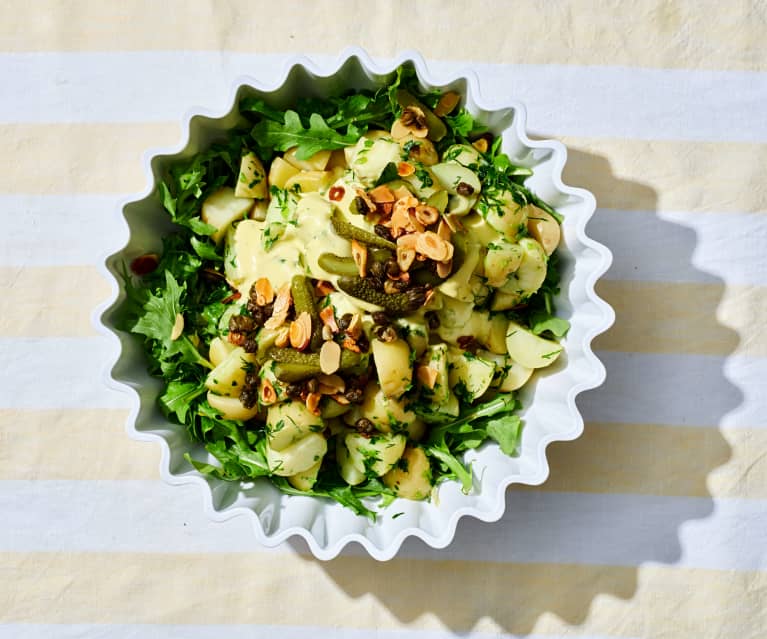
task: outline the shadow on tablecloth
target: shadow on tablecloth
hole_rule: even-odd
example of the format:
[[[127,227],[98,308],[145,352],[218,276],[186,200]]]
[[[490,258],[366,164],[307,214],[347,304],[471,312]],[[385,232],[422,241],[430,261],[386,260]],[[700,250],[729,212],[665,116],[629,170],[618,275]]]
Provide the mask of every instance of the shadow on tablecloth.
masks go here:
[[[550,480],[541,488],[516,487],[509,490],[506,513],[500,522],[489,524],[465,518],[459,524],[453,544],[439,552],[410,537],[395,560],[381,565],[364,557],[359,548],[348,547],[340,558],[320,565],[351,598],[374,597],[404,624],[430,616],[456,633],[470,631],[480,620],[492,622],[508,632],[523,634],[533,631],[542,616],[553,614],[572,626],[585,623],[593,600],[601,594],[631,600],[637,589],[638,567],[645,562],[675,563],[681,559],[680,528],[686,522],[710,516],[714,504],[706,484],[707,475],[730,458],[731,448],[716,427],[724,416],[742,402],[742,394],[723,374],[724,357],[697,357],[693,372],[688,357],[655,355],[651,343],[639,354],[605,339],[611,351],[599,353],[607,367],[607,382],[602,388],[581,395],[578,402],[586,421],[585,435],[576,442],[555,443],[549,448]],[[657,195],[649,186],[616,178],[607,158],[569,148],[568,170],[579,177],[577,184],[598,193],[608,188],[647,216],[650,234],[673,246],[681,280],[705,282],[709,291],[696,313],[720,348],[730,355],[738,345],[738,334],[716,322],[716,311],[724,293],[724,283],[713,275],[697,270],[691,261],[697,242],[694,230],[661,219],[657,212]],[[638,246],[637,251],[616,252],[610,275],[638,270],[636,279],[642,281],[642,256],[653,253]],[[588,232],[611,247],[610,211],[600,211]],[[702,401],[708,422],[689,425],[685,407]],[[705,438],[679,439],[684,426],[708,426]],[[705,450],[680,450],[686,441],[705,442]],[[648,424],[652,415],[668,416],[668,424]],[[302,542],[291,542],[302,554],[307,551]],[[628,459],[626,471],[613,466]],[[599,188],[589,179],[598,175]],[[712,398],[705,389],[718,389]],[[616,323],[625,321],[619,310]]]

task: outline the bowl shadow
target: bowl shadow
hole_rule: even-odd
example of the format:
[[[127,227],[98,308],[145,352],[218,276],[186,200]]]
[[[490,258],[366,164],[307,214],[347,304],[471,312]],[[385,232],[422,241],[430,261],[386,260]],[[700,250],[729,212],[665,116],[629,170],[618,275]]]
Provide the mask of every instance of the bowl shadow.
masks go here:
[[[574,442],[553,443],[547,451],[552,473],[543,487],[512,486],[508,492],[506,513],[498,523],[490,524],[466,517],[460,521],[454,541],[444,550],[434,550],[412,536],[403,545],[396,558],[386,563],[374,563],[358,546],[347,546],[337,559],[319,564],[344,593],[356,599],[372,596],[403,624],[433,615],[455,634],[469,632],[481,621],[490,620],[507,632],[523,635],[535,631],[541,616],[554,615],[572,627],[586,623],[592,602],[599,594],[630,600],[637,592],[639,567],[648,561],[672,564],[681,560],[680,527],[688,521],[708,517],[715,507],[706,482],[708,475],[731,457],[731,448],[717,427],[723,417],[742,403],[742,392],[724,376],[724,357],[700,358],[695,378],[721,390],[710,405],[710,423],[694,425],[708,428],[703,454],[698,454],[698,463],[676,468],[674,456],[664,456],[664,447],[679,448],[679,431],[687,425],[683,408],[669,424],[635,424],[602,408],[613,396],[629,415],[667,413],[652,406],[662,399],[650,396],[636,375],[632,357],[653,357],[653,353],[631,354],[631,347],[608,331],[595,345],[609,344],[609,351],[597,351],[607,369],[607,384],[579,396],[578,404],[586,423],[584,435]],[[694,230],[662,219],[657,210],[658,194],[647,185],[622,179],[614,174],[608,158],[570,147],[563,181],[590,189],[598,198],[609,189],[641,212],[651,234],[673,244],[681,279],[707,283],[709,291],[696,310],[699,317],[708,318],[707,331],[731,354],[738,345],[738,334],[715,320],[725,290],[723,280],[695,268],[692,257],[698,241]],[[636,468],[646,466],[647,480],[626,484],[612,482],[622,469],[611,468],[617,431],[622,430],[622,451]],[[640,281],[644,264],[641,249],[634,251],[614,251],[614,263],[604,278],[615,278],[634,269]],[[621,213],[599,209],[587,228],[590,236],[612,248],[610,217]],[[683,373],[676,357],[657,357],[656,383],[675,385]],[[308,561],[314,561],[303,541],[294,538],[289,544]],[[599,294],[612,304],[608,288]],[[624,319],[619,312],[615,322],[619,327]],[[651,515],[644,519],[637,507]]]

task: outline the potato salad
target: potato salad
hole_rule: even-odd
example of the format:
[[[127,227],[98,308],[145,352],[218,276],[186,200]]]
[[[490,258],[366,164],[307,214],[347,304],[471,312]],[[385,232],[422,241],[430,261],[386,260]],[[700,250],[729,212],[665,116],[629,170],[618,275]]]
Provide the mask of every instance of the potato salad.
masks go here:
[[[334,500],[369,518],[396,498],[428,500],[442,481],[458,481],[465,492],[472,491],[472,468],[463,461],[467,450],[491,444],[514,456],[523,434],[516,391],[538,370],[556,362],[569,324],[554,313],[559,279],[557,249],[561,239],[560,215],[524,185],[532,170],[516,163],[503,152],[502,140],[468,112],[457,92],[423,91],[411,67],[402,66],[378,90],[300,99],[284,110],[252,94],[237,105],[246,125],[228,132],[226,139],[169,168],[157,188],[160,201],[176,230],[163,238],[163,252],[141,254],[125,270],[125,328],[143,338],[151,372],[164,382],[159,404],[168,419],[181,424],[206,457],[187,455],[187,461],[197,472],[232,482],[270,481],[283,492]]]

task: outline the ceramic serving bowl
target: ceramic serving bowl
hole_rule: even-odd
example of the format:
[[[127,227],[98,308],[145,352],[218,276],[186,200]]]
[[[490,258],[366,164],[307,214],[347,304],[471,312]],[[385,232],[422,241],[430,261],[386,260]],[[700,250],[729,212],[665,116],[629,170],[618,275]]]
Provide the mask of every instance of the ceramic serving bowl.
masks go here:
[[[285,70],[283,81],[272,87],[263,86],[257,79],[245,77],[235,82],[227,113],[214,113],[204,109],[192,109],[183,120],[184,141],[174,148],[152,151],[145,156],[146,191],[120,204],[128,228],[125,247],[105,260],[107,274],[113,281],[113,294],[100,318],[101,326],[120,352],[109,373],[110,384],[130,393],[133,406],[128,427],[131,437],[162,443],[161,475],[169,484],[198,484],[204,496],[205,509],[212,519],[221,521],[237,516],[250,517],[257,540],[271,547],[295,535],[303,537],[316,557],[329,560],[350,542],[358,542],[377,560],[391,559],[407,537],[416,536],[435,549],[449,545],[461,517],[468,516],[489,522],[500,519],[505,509],[505,489],[512,483],[539,485],[549,476],[545,449],[550,442],[576,439],[583,431],[583,421],[575,403],[577,394],[602,384],[606,371],[591,349],[592,338],[609,328],[614,316],[611,308],[595,294],[594,284],[612,262],[610,250],[586,236],[585,227],[595,208],[595,198],[588,191],[563,185],[561,175],[567,151],[559,141],[530,141],[525,130],[525,111],[522,105],[511,101],[503,108],[486,108],[477,79],[470,71],[437,86],[421,56],[409,53],[386,65],[377,64],[361,49],[348,50],[333,69],[323,69],[306,59],[295,59]],[[288,107],[298,96],[338,94],[344,90],[376,88],[391,78],[393,69],[404,62],[413,64],[424,89],[455,90],[466,97],[466,107],[503,138],[502,149],[517,163],[535,169],[527,185],[563,215],[562,282],[558,311],[572,326],[564,342],[566,355],[550,368],[538,372],[519,395],[525,407],[521,415],[525,423],[518,457],[505,456],[493,442],[467,454],[475,476],[474,492],[464,495],[456,482],[443,483],[430,503],[398,499],[372,522],[329,500],[285,495],[266,480],[236,484],[202,477],[183,459],[186,452],[201,460],[207,455],[201,445],[190,442],[183,427],[166,421],[156,405],[162,384],[147,374],[147,363],[139,339],[116,328],[125,296],[118,273],[124,264],[137,255],[161,248],[161,237],[172,230],[156,194],[157,179],[171,162],[194,155],[239,121],[236,105],[244,95],[258,95],[280,108]]]

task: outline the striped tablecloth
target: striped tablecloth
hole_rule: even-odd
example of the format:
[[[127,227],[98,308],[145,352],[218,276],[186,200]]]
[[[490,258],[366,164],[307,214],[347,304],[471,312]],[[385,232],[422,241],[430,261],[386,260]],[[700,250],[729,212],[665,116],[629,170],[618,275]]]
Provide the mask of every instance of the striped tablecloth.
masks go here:
[[[0,357],[0,638],[307,638],[566,637],[762,638],[767,636],[767,228],[767,2],[636,1],[630,2],[264,2],[4,0],[0,9]],[[145,149],[178,141],[180,115],[192,105],[223,107],[233,78],[244,73],[275,82],[287,57],[300,52],[329,67],[342,48],[359,43],[381,60],[417,47],[436,72],[449,75],[468,67],[476,70],[488,101],[525,101],[534,134],[561,138],[572,149],[564,180],[594,191],[600,205],[589,232],[614,250],[615,263],[598,290],[617,309],[617,325],[596,343],[608,373],[607,384],[579,401],[588,425],[581,440],[550,447],[551,478],[543,487],[510,489],[506,516],[496,525],[462,520],[454,544],[440,552],[409,541],[396,560],[380,565],[351,548],[331,563],[316,562],[299,543],[271,550],[258,547],[244,518],[217,525],[205,520],[196,488],[169,488],[158,481],[159,448],[126,438],[127,399],[104,386],[100,374],[109,349],[91,325],[90,314],[110,289],[96,268],[100,255],[119,246],[122,226],[113,206],[121,196],[143,189],[140,156]]]

